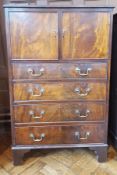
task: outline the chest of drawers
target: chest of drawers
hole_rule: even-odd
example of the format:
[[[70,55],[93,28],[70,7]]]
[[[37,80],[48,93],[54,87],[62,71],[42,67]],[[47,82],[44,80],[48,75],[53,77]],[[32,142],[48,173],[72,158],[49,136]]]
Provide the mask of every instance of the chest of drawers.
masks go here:
[[[109,82],[110,72],[111,37],[111,19],[112,7],[88,7],[68,6],[64,7],[60,6],[41,6],[33,5],[5,5],[6,31],[9,71],[10,98],[12,119],[12,147],[14,158],[14,165],[21,164],[24,153],[32,149],[57,148],[64,148],[87,147],[97,152],[99,162],[103,162],[106,161],[107,155],[107,137],[108,115]]]

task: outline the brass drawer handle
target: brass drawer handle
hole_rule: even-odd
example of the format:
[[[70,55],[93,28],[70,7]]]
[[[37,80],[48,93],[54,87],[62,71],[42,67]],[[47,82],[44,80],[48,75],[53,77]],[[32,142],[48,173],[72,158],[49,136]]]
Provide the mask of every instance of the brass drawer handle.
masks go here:
[[[92,68],[87,68],[86,73],[83,73],[79,67],[77,67],[75,68],[76,72],[78,72],[80,76],[88,76],[89,72],[92,71]]]
[[[79,132],[75,132],[75,136],[76,136],[78,140],[87,140],[90,135],[90,132],[88,131],[86,132],[84,137],[81,137]]]
[[[32,88],[29,88],[28,91],[29,94],[30,92],[31,96],[35,97],[39,97],[42,96],[45,90],[44,88],[38,88],[39,94],[35,94]]]
[[[81,118],[87,118],[89,116],[90,110],[88,110],[87,108],[86,113],[85,115],[81,115],[80,111],[77,109],[76,111],[75,109],[75,114],[79,114],[77,115]]]
[[[45,134],[44,133],[40,134],[40,138],[35,138],[34,134],[32,133],[30,133],[29,137],[32,138],[33,141],[36,142],[40,142],[45,138]]]
[[[84,97],[88,95],[91,90],[92,89],[88,88],[84,90],[86,92],[82,92],[79,88],[75,88],[75,90],[74,90],[80,97]]]
[[[45,113],[45,111],[43,110],[41,111],[39,116],[35,116],[34,111],[30,110],[29,113],[30,116],[34,119],[41,119]]]
[[[42,76],[44,72],[44,68],[42,68],[40,69],[38,74],[34,73],[36,71],[32,70],[34,69],[28,68],[27,72],[33,77],[38,77]]]

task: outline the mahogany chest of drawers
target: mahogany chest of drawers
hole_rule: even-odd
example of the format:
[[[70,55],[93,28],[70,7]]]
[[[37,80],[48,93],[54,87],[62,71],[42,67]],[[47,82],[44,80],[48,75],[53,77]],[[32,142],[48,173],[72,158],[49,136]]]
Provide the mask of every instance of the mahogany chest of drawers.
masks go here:
[[[53,6],[49,5],[41,6],[32,4],[34,5],[5,5],[6,31],[9,71],[9,77],[12,123],[12,147],[14,158],[14,164],[17,165],[21,163],[24,153],[32,149],[55,148],[64,148],[87,147],[93,150],[95,150],[98,156],[98,161],[102,162],[106,161],[107,155],[107,137],[108,115],[109,82],[110,72],[111,39],[112,13],[112,7],[80,7],[72,5],[73,6]]]

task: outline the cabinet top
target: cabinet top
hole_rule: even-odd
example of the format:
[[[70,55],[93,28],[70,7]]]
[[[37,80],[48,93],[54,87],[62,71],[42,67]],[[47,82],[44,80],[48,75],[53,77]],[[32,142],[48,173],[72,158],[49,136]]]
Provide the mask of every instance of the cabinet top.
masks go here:
[[[115,7],[110,5],[97,6],[95,5],[96,6],[92,5],[93,6],[89,5],[91,6],[85,4],[85,1],[85,0],[84,1],[84,3],[81,5],[79,2],[79,0],[22,0],[20,1],[12,0],[10,1],[6,1],[3,6],[5,7],[3,8],[7,7],[14,8],[36,8],[40,7],[45,8],[49,7],[52,8],[67,8],[65,7],[70,8],[101,8],[108,9],[106,8],[111,9],[109,8],[113,9]]]

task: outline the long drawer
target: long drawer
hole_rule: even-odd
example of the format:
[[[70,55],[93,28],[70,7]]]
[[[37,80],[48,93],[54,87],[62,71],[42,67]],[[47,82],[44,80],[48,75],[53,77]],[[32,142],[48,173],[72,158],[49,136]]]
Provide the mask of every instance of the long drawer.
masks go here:
[[[107,63],[102,63],[100,62],[96,63],[90,62],[66,63],[33,63],[25,62],[27,63],[17,62],[19,63],[14,63],[12,64],[13,76],[14,79],[37,79],[54,80],[52,79],[58,80],[62,79],[83,78],[106,78],[107,76]]]
[[[78,121],[103,121],[105,116],[105,105],[102,103],[85,103],[78,102],[80,103],[51,103],[43,104],[45,103],[40,104],[28,105],[16,105],[13,107],[14,115],[14,119],[16,123],[37,122],[41,123],[44,122],[59,122]]]
[[[15,128],[16,136],[15,141],[17,145],[33,145],[52,144],[70,144],[89,143],[104,143],[105,138],[104,129],[105,131],[104,126],[103,124],[97,125],[85,125],[81,124],[83,125],[63,126],[42,126],[36,127],[38,126],[32,127],[17,127]]]
[[[14,97],[14,101],[18,101],[35,100],[50,100],[48,101],[55,100],[78,100],[82,99],[89,100],[105,100],[106,98],[106,84],[102,82],[54,82],[52,83],[14,83],[13,88]]]

